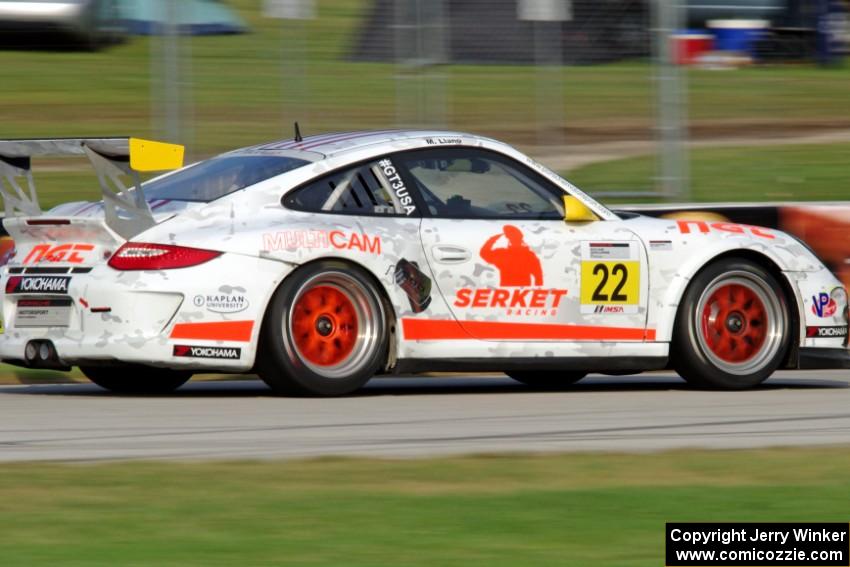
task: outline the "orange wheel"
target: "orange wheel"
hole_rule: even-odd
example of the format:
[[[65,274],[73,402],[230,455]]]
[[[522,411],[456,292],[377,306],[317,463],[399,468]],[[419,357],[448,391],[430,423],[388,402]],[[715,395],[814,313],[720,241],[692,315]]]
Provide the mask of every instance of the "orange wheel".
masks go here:
[[[336,259],[315,262],[300,268],[284,280],[272,299],[266,313],[257,362],[257,372],[277,393],[330,396],[351,393],[362,386],[386,364],[389,340],[387,317],[379,286],[367,271]]]
[[[755,386],[767,378],[782,364],[794,335],[788,303],[781,285],[771,273],[758,264],[744,259],[729,258],[719,260],[702,269],[691,281],[681,300],[670,346],[672,365],[683,378],[695,385],[716,388],[740,389]]]
[[[704,305],[701,322],[701,331],[707,347],[718,357],[728,363],[739,364],[756,356],[764,345],[770,322],[764,302],[752,288],[739,284],[727,284],[715,289]]]
[[[358,340],[358,314],[354,303],[347,293],[334,286],[328,285],[318,285],[301,294],[292,311],[292,325],[293,341],[301,356],[311,363],[323,367],[339,365],[350,356]]]

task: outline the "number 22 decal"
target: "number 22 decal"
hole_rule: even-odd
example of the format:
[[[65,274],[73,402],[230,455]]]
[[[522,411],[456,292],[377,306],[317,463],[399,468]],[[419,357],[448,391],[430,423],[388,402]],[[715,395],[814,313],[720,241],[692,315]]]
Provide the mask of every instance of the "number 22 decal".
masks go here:
[[[603,293],[609,278],[609,269],[607,264],[600,263],[593,266],[593,275],[597,276],[601,274],[601,278],[592,295],[593,302],[628,302],[628,295],[621,293],[629,278],[629,273],[627,267],[622,263],[613,264],[610,274],[614,278],[619,277],[619,280],[609,298],[608,294]]]
[[[637,242],[618,241],[596,242],[584,241],[582,245],[580,275],[580,309],[583,314],[618,314],[637,313],[640,305],[641,273],[640,248]]]
[[[620,312],[628,312],[632,307],[636,309],[640,302],[639,298],[640,290],[640,262],[636,260],[584,260],[581,266],[581,305],[591,310],[586,312],[594,312],[594,306],[605,305],[614,305],[630,308]]]

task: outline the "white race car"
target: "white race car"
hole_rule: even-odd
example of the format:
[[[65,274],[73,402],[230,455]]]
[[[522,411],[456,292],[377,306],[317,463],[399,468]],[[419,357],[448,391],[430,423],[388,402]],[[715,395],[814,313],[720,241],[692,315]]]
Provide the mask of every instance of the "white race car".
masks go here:
[[[0,141],[0,172],[5,180],[6,227],[17,249],[2,271],[4,333],[0,339],[0,359],[29,367],[66,368],[76,364],[94,383],[121,393],[172,391],[198,372],[258,373],[278,393],[341,395],[357,390],[375,374],[432,371],[502,371],[528,385],[547,387],[579,381],[588,371],[623,374],[670,367],[698,386],[736,389],[756,386],[779,368],[848,368],[846,290],[799,240],[779,231],[723,222],[654,219],[611,211],[535,161],[499,141],[461,133],[433,131],[382,131],[329,134],[246,147],[183,168],[180,146],[127,138]],[[103,201],[64,204],[42,214],[32,184],[30,156],[88,154],[102,183]],[[140,185],[137,171],[177,169]],[[120,182],[126,174],[136,179],[129,189]]]

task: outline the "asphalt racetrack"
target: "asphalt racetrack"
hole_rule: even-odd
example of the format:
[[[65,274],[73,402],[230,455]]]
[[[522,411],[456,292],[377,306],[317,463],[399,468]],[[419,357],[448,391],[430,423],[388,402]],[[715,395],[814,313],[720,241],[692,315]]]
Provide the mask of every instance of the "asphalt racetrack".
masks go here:
[[[465,453],[576,451],[645,451],[682,448],[729,448],[850,443],[850,371],[780,372],[758,389],[736,393],[691,390],[673,373],[655,373],[632,377],[590,376],[577,385],[555,392],[535,392],[505,377],[377,378],[356,396],[333,399],[275,398],[260,381],[190,382],[173,395],[161,397],[131,397],[115,395],[88,384],[1,386],[0,391],[0,461],[43,460],[84,461],[132,459],[250,459],[309,457],[336,455],[408,457]]]

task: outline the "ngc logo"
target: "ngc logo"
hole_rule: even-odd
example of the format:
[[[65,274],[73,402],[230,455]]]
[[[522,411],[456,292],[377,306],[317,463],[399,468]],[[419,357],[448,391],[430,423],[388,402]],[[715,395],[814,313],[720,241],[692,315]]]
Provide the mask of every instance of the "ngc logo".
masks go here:
[[[713,231],[724,232],[738,234],[747,234],[768,239],[774,239],[775,235],[768,230],[760,227],[726,222],[714,222],[710,223],[700,220],[678,220],[677,225],[681,234],[690,234],[692,226],[698,233],[707,234]]]
[[[32,249],[23,261],[24,264],[37,263],[44,261],[55,263],[64,262],[74,264],[80,264],[86,261],[85,253],[94,249],[94,245],[88,244],[62,244],[54,246],[50,244],[39,244]]]

